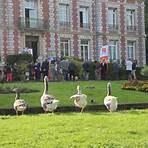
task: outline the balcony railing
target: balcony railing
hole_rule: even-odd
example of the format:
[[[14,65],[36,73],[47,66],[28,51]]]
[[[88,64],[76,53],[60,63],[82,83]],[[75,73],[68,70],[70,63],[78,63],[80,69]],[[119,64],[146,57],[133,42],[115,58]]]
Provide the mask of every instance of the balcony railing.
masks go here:
[[[136,31],[136,26],[127,26],[127,31]]]
[[[117,31],[118,29],[118,25],[112,24],[108,24],[108,27],[109,31]]]
[[[30,18],[25,18],[21,17],[19,20],[19,27],[21,30],[28,29],[44,30],[45,30],[49,29],[49,25],[48,21],[44,21],[40,19]]]
[[[60,26],[60,27],[69,28],[70,26],[70,22],[65,21],[61,21],[59,22]]]
[[[90,29],[90,25],[87,23],[80,23],[80,26],[81,30],[89,30]]]

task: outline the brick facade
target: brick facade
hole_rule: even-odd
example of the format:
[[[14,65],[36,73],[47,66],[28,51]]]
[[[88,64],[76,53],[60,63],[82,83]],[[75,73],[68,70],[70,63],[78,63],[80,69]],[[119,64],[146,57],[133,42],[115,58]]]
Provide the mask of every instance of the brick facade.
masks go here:
[[[60,57],[61,51],[60,46],[60,42],[62,38],[69,40],[70,48],[70,56],[81,57],[81,40],[89,40],[89,56],[90,60],[94,60],[98,58],[98,49],[103,45],[108,44],[110,40],[118,40],[118,46],[119,56],[120,60],[125,60],[127,56],[126,50],[127,46],[127,41],[131,40],[136,42],[136,48],[135,55],[139,65],[141,66],[145,64],[145,42],[144,19],[144,3],[137,0],[79,0],[41,0],[36,1],[36,5],[32,7],[37,6],[38,21],[42,20],[41,26],[37,28],[25,28],[21,23],[21,26],[17,25],[20,23],[20,18],[24,19],[25,13],[25,4],[28,3],[24,0],[7,0],[0,3],[0,12],[4,12],[0,17],[0,19],[3,25],[0,26],[0,50],[1,60],[5,61],[7,55],[12,54],[19,54],[26,45],[27,38],[37,42],[37,52],[38,56],[47,56],[49,48],[53,48],[56,52],[58,57]],[[67,4],[70,9],[70,26],[67,27],[65,26],[62,27],[59,23],[59,4]],[[115,32],[111,32],[108,28],[108,20],[107,16],[109,7],[117,8],[118,14],[118,30]],[[136,30],[132,32],[128,32],[126,26],[126,9],[130,8],[131,4],[136,13]],[[80,6],[85,8],[89,8],[89,30],[84,30],[80,26]]]

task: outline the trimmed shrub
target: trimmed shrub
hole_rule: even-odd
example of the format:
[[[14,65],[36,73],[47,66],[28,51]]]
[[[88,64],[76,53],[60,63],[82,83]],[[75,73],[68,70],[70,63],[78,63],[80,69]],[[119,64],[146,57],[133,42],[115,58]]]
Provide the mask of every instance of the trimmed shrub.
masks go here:
[[[145,67],[141,69],[141,73],[143,76],[148,78],[148,66],[145,66]]]

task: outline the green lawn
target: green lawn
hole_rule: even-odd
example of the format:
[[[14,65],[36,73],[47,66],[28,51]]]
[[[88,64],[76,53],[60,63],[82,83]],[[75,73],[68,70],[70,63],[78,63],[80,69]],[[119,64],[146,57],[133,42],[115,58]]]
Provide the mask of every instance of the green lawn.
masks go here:
[[[59,106],[62,106],[73,105],[73,100],[72,102],[69,98],[70,96],[76,93],[76,86],[79,85],[83,88],[82,89],[83,93],[87,94],[88,98],[88,103],[91,104],[90,100],[95,98],[96,104],[103,104],[103,101],[106,94],[106,86],[107,82],[105,81],[78,81],[76,82],[49,82],[49,90],[48,92],[53,95],[60,101]],[[112,85],[113,95],[118,97],[118,100],[119,104],[126,103],[148,102],[148,94],[143,92],[133,91],[122,90],[121,88],[122,84],[126,81],[111,81]],[[11,88],[16,87],[36,89],[40,91],[36,93],[25,93],[21,94],[21,97],[26,100],[29,106],[31,107],[36,106],[40,106],[40,98],[42,94],[43,90],[43,83],[41,82],[28,82],[24,83],[21,82],[17,83],[10,83],[0,84],[0,87],[9,87]],[[8,108],[12,107],[14,101],[15,95],[15,94],[11,93],[13,94],[0,94],[0,108]]]
[[[0,147],[3,148],[147,148],[148,146],[148,119],[147,121],[148,110],[132,110],[130,111],[126,111],[110,113],[109,112],[105,113],[101,112],[102,113],[65,113],[57,114],[59,113],[51,114],[34,115],[12,116],[0,116]]]

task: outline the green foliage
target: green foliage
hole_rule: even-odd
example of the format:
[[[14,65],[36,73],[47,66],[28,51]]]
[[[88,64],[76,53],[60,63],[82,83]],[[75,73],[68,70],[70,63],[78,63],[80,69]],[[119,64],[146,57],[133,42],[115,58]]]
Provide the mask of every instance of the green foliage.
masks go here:
[[[141,73],[142,75],[148,78],[148,66],[144,66],[146,67],[142,68]]]
[[[15,63],[19,64],[21,61],[29,61],[27,62],[32,61],[33,61],[33,59],[32,55],[28,54],[20,54],[16,55],[8,55],[7,59],[7,63],[10,65],[13,65]]]
[[[113,68],[113,64],[111,63],[108,64],[107,75],[107,79],[109,80],[113,80],[114,78]]]
[[[75,73],[76,71],[75,75],[79,77],[80,80],[82,78],[82,74],[83,72],[82,67],[83,61],[81,59],[74,57],[69,57],[65,56],[64,59],[69,59],[69,61],[73,62],[76,66]]]
[[[26,72],[28,63],[29,62],[33,61],[33,59],[32,55],[28,54],[21,54],[17,55],[8,55],[7,59],[7,63],[10,65],[13,65],[15,62],[18,66],[18,71],[13,73],[14,77],[14,80],[20,80],[24,79],[24,73]]]
[[[90,62],[90,66],[89,75],[89,79],[91,80],[95,80],[95,63],[94,62]]]
[[[148,136],[147,131],[148,133],[147,118],[148,110],[132,110],[130,111],[126,111],[111,113],[97,112],[99,113],[56,113],[52,114],[36,115],[25,115],[17,117],[15,116],[0,116],[0,130],[1,128],[0,137],[0,147],[3,148],[49,148],[109,148],[148,148]]]

